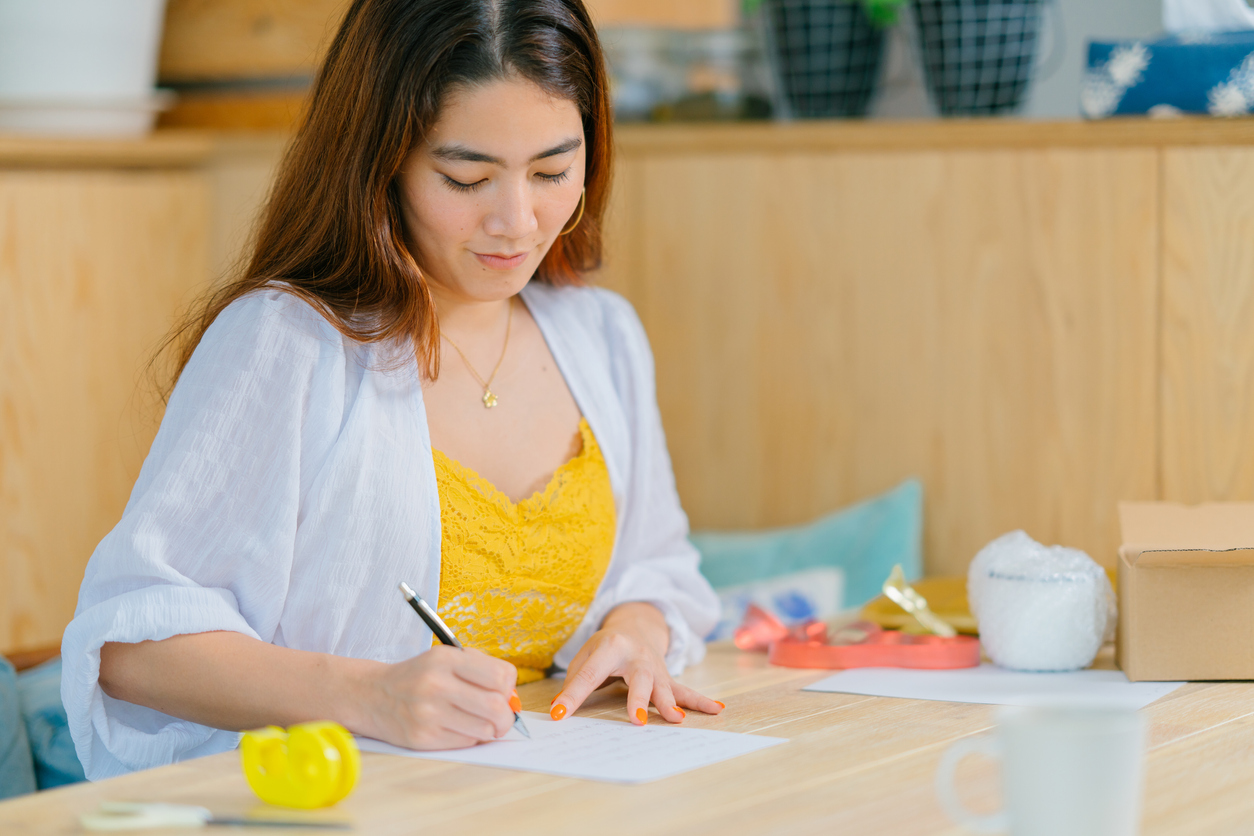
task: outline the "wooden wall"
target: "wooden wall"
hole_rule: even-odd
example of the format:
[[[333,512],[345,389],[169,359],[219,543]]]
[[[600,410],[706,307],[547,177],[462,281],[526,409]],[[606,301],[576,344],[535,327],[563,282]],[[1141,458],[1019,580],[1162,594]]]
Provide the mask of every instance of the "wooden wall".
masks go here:
[[[1254,163],[1254,127],[1243,122],[1038,125],[992,122],[936,125],[813,125],[620,129],[619,165],[602,283],[626,294],[641,314],[656,352],[659,396],[682,499],[696,528],[755,528],[801,522],[918,475],[926,490],[925,555],[929,574],[959,574],[983,542],[1019,526],[1039,539],[1083,548],[1109,566],[1117,543],[1116,502],[1122,499],[1254,499]],[[280,136],[189,141],[168,135],[117,149],[105,163],[43,142],[0,148],[0,448],[0,653],[55,644],[70,617],[87,556],[120,514],[160,413],[141,370],[181,301],[227,269],[244,245],[284,142]]]
[[[1081,546],[1109,564],[1117,547],[1117,500],[1155,496],[1157,423],[1158,221],[1157,154],[1148,149],[939,151],[625,155],[612,276],[607,279],[633,299],[651,336],[657,358],[659,391],[681,494],[695,526],[738,529],[798,523],[890,487],[910,475],[922,478],[927,494],[927,564],[930,572],[961,573],[980,545],[1019,526],[1048,541]]]
[[[1163,154],[1163,243],[1160,405],[1162,415],[1160,481],[1164,497],[1189,503],[1224,498],[1254,499],[1254,148],[1173,149]]]
[[[682,497],[695,527],[743,529],[799,523],[918,475],[926,487],[926,564],[931,574],[959,574],[983,543],[1018,526],[1044,541],[1078,546],[1112,566],[1118,541],[1116,505],[1120,499],[1254,499],[1254,339],[1246,327],[1254,302],[1254,147],[1254,130],[1240,126],[1125,124],[826,125],[622,128],[606,268],[597,280],[624,293],[640,311],[657,355],[659,395]]]
[[[204,174],[188,168],[131,169],[125,166],[160,164],[161,144],[96,160],[71,153],[47,168],[48,140],[32,155],[0,153],[0,413],[0,652],[10,653],[57,645],[73,612],[87,557],[121,514],[160,417],[160,401],[145,366],[189,293],[203,288],[207,277],[210,190]],[[178,152],[170,157],[185,166],[191,155]]]

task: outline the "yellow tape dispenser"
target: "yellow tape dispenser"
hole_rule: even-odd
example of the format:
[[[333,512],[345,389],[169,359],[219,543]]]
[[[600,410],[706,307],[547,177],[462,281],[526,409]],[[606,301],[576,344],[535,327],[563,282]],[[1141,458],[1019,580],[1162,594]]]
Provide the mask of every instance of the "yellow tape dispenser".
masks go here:
[[[356,784],[360,771],[360,754],[352,734],[335,722],[311,722],[293,726],[287,731],[274,726],[244,733],[240,748],[243,770],[249,785],[261,800],[272,805],[308,809],[330,806],[347,797]]]

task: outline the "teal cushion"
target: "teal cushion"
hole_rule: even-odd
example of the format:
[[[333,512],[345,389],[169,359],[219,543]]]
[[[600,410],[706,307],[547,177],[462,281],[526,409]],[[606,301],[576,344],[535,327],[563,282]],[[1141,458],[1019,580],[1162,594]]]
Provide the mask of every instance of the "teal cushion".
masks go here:
[[[13,666],[4,658],[0,656],[0,799],[35,792],[36,784],[32,756],[25,725],[22,721],[16,675]]]
[[[26,728],[34,763],[36,783],[40,790],[86,780],[84,771],[78,759],[72,738],[68,728],[67,715],[61,699],[60,689],[62,660],[58,657],[19,675],[17,684]]]
[[[701,554],[701,570],[718,593],[724,607],[720,623],[708,639],[726,639],[739,623],[749,602],[758,603],[788,622],[827,617],[842,610],[859,607],[880,594],[882,584],[895,564],[901,563],[909,580],[922,576],[922,544],[923,490],[919,480],[910,479],[884,494],[830,514],[806,525],[753,532],[694,532],[690,538]]]

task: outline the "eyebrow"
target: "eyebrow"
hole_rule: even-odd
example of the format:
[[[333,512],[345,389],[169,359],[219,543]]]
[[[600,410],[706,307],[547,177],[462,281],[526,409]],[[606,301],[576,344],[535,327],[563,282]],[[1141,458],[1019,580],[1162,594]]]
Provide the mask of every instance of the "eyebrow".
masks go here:
[[[459,144],[451,144],[436,147],[431,150],[431,155],[440,160],[452,162],[459,161],[488,163],[501,166],[505,166],[505,161],[499,158],[473,150]],[[532,163],[546,158],[562,155],[578,149],[582,143],[581,138],[571,138],[555,146],[532,157],[528,163]]]

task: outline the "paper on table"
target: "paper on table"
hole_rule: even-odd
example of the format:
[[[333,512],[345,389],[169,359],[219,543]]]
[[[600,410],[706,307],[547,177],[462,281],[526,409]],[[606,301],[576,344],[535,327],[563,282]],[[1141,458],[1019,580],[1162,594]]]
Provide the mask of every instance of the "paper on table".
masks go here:
[[[629,723],[574,717],[557,722],[542,713],[523,712],[532,737],[530,741],[501,740],[465,749],[434,752],[417,752],[367,738],[357,738],[362,751],[520,770],[601,781],[634,784],[660,779],[787,742],[784,738],[658,725],[635,726]]]
[[[1184,682],[1129,682],[1125,674],[1117,670],[1087,670],[1057,673],[1031,673],[1011,671],[985,663],[977,668],[950,670],[916,670],[892,668],[865,668],[845,670],[807,686],[804,690],[914,699],[1001,705],[1035,705],[1047,702],[1067,701],[1140,709],[1181,686]]]

